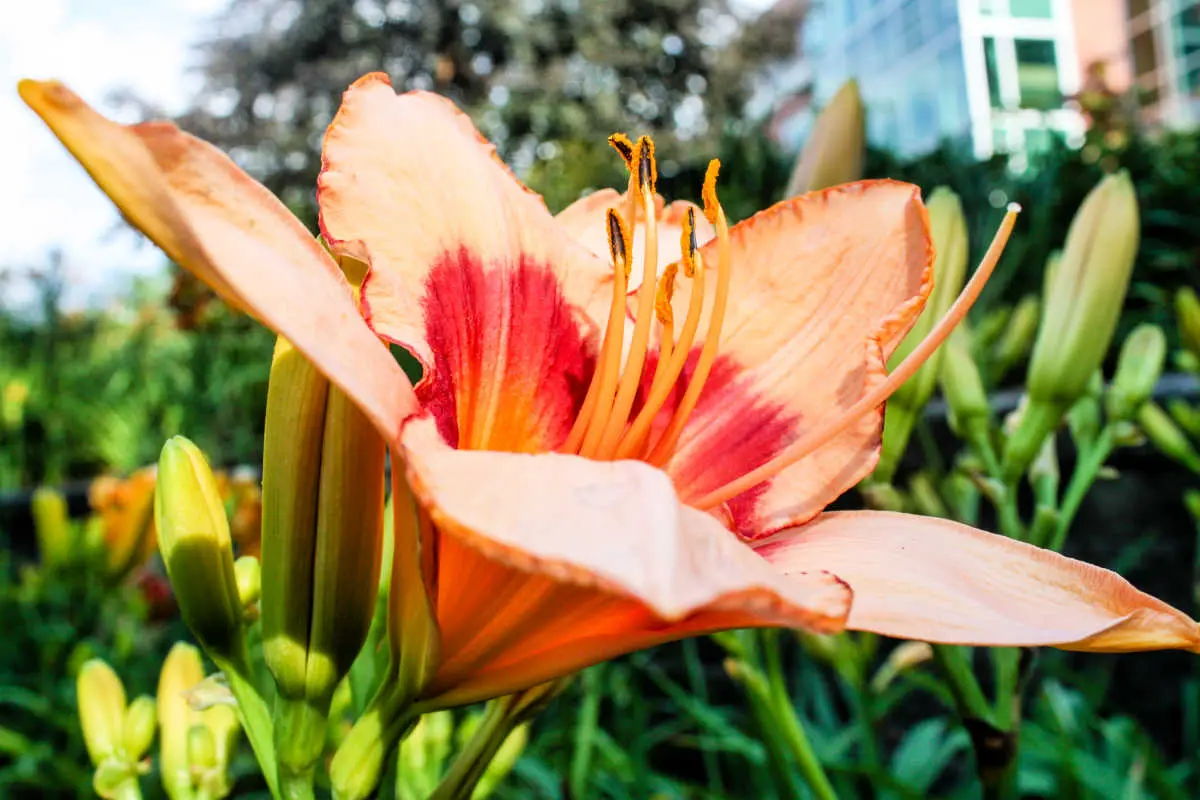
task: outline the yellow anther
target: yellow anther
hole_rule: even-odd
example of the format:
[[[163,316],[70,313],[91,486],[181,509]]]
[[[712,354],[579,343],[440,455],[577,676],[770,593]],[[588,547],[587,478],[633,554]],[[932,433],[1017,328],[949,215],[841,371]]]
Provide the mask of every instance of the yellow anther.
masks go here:
[[[694,277],[696,266],[696,259],[697,243],[695,229],[695,208],[688,208],[683,224],[680,245],[682,256],[683,270],[686,277],[690,278]]]
[[[720,207],[716,191],[716,183],[720,168],[720,159],[714,159],[709,162],[703,184],[702,197],[705,216],[712,224],[716,225]]]
[[[624,161],[628,169],[632,171],[634,169],[635,145],[625,133],[621,132],[611,134],[608,140],[609,144],[617,151]]]
[[[638,141],[636,151],[637,168],[636,177],[638,184],[638,188],[644,191],[648,188],[651,194],[654,194],[657,177],[657,168],[653,140],[647,136],[641,136]],[[654,214],[653,202],[645,209],[647,216]]]
[[[610,207],[607,211],[607,230],[610,253],[615,267],[623,267],[627,280],[630,274],[632,261],[628,256],[627,244],[630,240],[628,228],[619,213]]]
[[[672,301],[675,285],[675,280],[679,266],[678,262],[667,265],[659,282],[655,308],[659,322],[664,325],[673,325],[674,319]]]

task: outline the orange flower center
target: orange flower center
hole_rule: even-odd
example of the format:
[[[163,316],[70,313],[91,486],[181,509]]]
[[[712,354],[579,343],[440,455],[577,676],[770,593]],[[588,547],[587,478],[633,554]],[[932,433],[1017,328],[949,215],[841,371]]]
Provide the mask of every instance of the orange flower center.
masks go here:
[[[703,193],[705,214],[716,228],[718,245],[717,284],[706,335],[688,384],[666,427],[656,439],[651,436],[653,422],[666,403],[683,372],[698,331],[704,300],[704,266],[697,250],[694,210],[690,209],[684,221],[681,242],[683,274],[694,282],[686,316],[676,339],[672,298],[680,263],[671,263],[658,275],[658,236],[655,201],[656,165],[652,140],[643,136],[635,145],[619,133],[609,139],[630,167],[629,204],[624,218],[615,208],[607,211],[609,245],[614,269],[613,299],[596,366],[582,409],[560,451],[600,460],[639,458],[661,467],[671,458],[687,420],[695,408],[715,361],[729,292],[731,265],[728,221],[716,197],[717,159],[709,163]],[[626,302],[632,261],[633,231],[639,203],[645,223],[644,278],[637,295],[637,310],[629,349],[622,364],[625,342]],[[631,416],[639,388],[643,382],[655,319],[659,325],[659,354],[644,401],[636,416]]]

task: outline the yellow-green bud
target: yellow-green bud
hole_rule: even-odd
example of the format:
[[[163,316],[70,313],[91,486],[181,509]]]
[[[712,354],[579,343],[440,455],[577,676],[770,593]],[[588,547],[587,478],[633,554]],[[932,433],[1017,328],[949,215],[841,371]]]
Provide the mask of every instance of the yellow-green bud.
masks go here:
[[[1038,328],[1040,313],[1040,300],[1035,296],[1030,295],[1023,298],[1016,305],[995,347],[996,374],[993,376],[997,381],[1030,352]]]
[[[1137,415],[1137,421],[1147,437],[1160,452],[1196,473],[1200,473],[1200,456],[1187,437],[1166,412],[1151,400],[1142,404]]]
[[[29,386],[24,380],[14,379],[6,383],[0,393],[0,422],[6,430],[12,431],[20,427],[24,421],[24,409],[29,396]]]
[[[187,756],[194,778],[203,777],[210,771],[217,767],[216,743],[213,733],[205,724],[195,724],[189,730],[187,736]]]
[[[81,666],[77,678],[77,694],[78,712],[85,742],[92,764],[98,766],[106,759],[118,754],[126,708],[126,696],[120,677],[101,659],[90,659]]]
[[[65,498],[57,491],[48,487],[40,487],[34,491],[31,501],[31,506],[37,540],[42,564],[51,567],[62,565],[70,556],[71,544],[69,517]]]
[[[914,510],[921,515],[935,517],[948,518],[950,515],[939,493],[931,475],[928,471],[922,471],[915,474],[909,482],[909,492]]]
[[[172,800],[190,800],[193,785],[188,754],[188,732],[199,720],[198,714],[190,705],[188,693],[205,679],[199,650],[189,644],[181,642],[174,645],[163,664],[157,689],[157,701],[160,732],[160,772],[163,787]]]
[[[239,599],[244,608],[251,606],[259,601],[261,594],[261,568],[258,560],[252,556],[242,556],[235,561],[234,567]]]
[[[1123,344],[1114,377],[1106,399],[1106,409],[1110,420],[1125,420],[1132,419],[1142,404],[1151,397],[1156,384],[1163,371],[1167,353],[1167,343],[1165,335],[1159,327],[1151,324],[1143,324],[1134,329]]]
[[[155,501],[155,518],[161,552],[182,617],[197,638],[214,656],[228,657],[241,647],[242,607],[238,594],[228,522],[216,482],[206,459],[199,449],[187,439],[177,436],[167,441],[160,455]]]
[[[1179,398],[1169,401],[1167,408],[1172,418],[1193,438],[1200,438],[1200,407],[1196,407]]]
[[[93,774],[93,789],[98,797],[108,800],[116,800],[140,795],[133,795],[131,783],[135,787],[137,778],[134,765],[122,760],[108,759],[97,767]]]
[[[865,113],[857,82],[852,79],[841,86],[836,94],[817,116],[810,135],[792,173],[786,193],[789,197],[861,179],[865,152]]]
[[[1105,177],[1088,195],[1072,222],[1063,254],[1047,293],[1045,311],[1030,361],[1027,383],[1029,403],[1021,423],[1009,439],[1004,454],[1005,476],[1012,481],[1024,472],[1046,438],[1057,427],[1068,408],[1083,394],[1092,375],[1101,365],[1112,338],[1128,287],[1139,243],[1139,216],[1135,190],[1126,172]]]
[[[274,729],[281,781],[308,781],[325,745],[326,719],[334,690],[362,648],[374,613],[378,589],[383,527],[385,442],[362,411],[339,389],[328,382],[303,355],[282,338],[277,341],[268,390],[263,469],[262,570],[261,602],[264,658],[278,688]]]
[[[1181,339],[1184,346],[1194,356],[1200,357],[1200,299],[1192,288],[1186,287],[1177,291],[1174,300],[1176,316]]]
[[[446,760],[450,753],[454,728],[453,714],[447,710],[424,715],[398,748],[395,793],[397,800],[424,800],[432,795],[438,786]]]
[[[154,738],[157,720],[157,712],[155,699],[144,695],[136,698],[126,710],[122,727],[122,747],[127,758],[132,761],[138,761],[149,750]]]
[[[956,194],[943,186],[932,191],[927,205],[935,251],[933,290],[924,310],[889,361],[889,368],[894,369],[925,339],[937,321],[943,317],[961,291],[965,277],[968,251],[967,230],[960,200]],[[887,404],[881,456],[873,477],[881,481],[890,481],[907,446],[915,422],[931,396],[937,383],[943,348],[939,348],[893,395]]]
[[[974,426],[985,425],[990,417],[991,411],[978,367],[971,353],[969,334],[965,326],[960,326],[948,339],[942,347],[943,357],[940,373],[941,386],[948,406],[951,426],[957,432],[964,435]]]
[[[893,649],[871,680],[871,689],[876,692],[882,692],[900,674],[932,659],[933,655],[932,647],[927,642],[907,641],[899,644]]]
[[[1072,437],[1079,447],[1095,441],[1102,427],[1101,401],[1104,388],[1103,376],[1097,371],[1089,382],[1085,392],[1067,412],[1067,421]]]

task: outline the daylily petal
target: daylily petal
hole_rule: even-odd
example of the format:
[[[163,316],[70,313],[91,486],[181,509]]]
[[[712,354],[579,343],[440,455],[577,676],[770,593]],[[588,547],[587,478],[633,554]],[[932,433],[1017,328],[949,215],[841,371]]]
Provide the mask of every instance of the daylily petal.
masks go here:
[[[624,217],[628,217],[628,194],[606,188],[587,195],[573,203],[556,215],[555,220],[571,237],[602,259],[609,259],[606,213],[609,208],[616,208]],[[695,210],[697,243],[703,245],[715,236],[713,227],[694,203],[678,200],[667,205],[661,196],[656,196],[658,259],[659,271],[668,264],[678,261],[682,258],[680,243],[684,219],[689,208]],[[644,269],[644,251],[645,221],[638,205],[637,224],[634,230],[633,262],[628,287],[631,294],[641,286]]]
[[[809,194],[780,203],[731,229],[733,276],[719,350],[721,356],[668,466],[685,502],[703,496],[765,462],[805,431],[837,419],[883,376],[885,362],[918,316],[932,285],[932,249],[927,216],[916,186],[890,181],[867,181]],[[742,535],[753,539],[809,519],[868,473],[877,461],[883,410],[860,419],[824,447],[728,504],[733,526]],[[675,300],[676,317],[685,312],[690,295],[690,282],[680,280]],[[715,241],[700,251],[710,275],[715,269],[718,258]],[[705,291],[712,292],[717,280],[708,278]]]
[[[1200,627],[1184,613],[1136,589],[1117,573],[952,521],[897,513],[861,511],[825,513],[806,526],[788,530],[758,546],[758,552],[787,575],[793,571],[831,570],[852,586],[855,600],[846,627],[902,638],[945,643],[1002,646],[1052,646],[1081,651],[1114,652],[1182,648],[1200,652]]]
[[[396,94],[385,76],[372,73],[351,86],[326,136],[318,193],[322,231],[334,249],[355,256],[371,266],[363,287],[363,305],[369,322],[380,335],[411,350],[428,371],[420,390],[430,402],[455,409],[463,447],[531,449],[555,446],[569,428],[578,400],[586,390],[599,334],[595,320],[606,320],[611,300],[612,270],[606,261],[598,260],[559,229],[539,197],[520,185],[465,116],[448,101],[427,93]],[[526,426],[541,425],[533,442],[523,439]]]
[[[18,88],[23,99],[46,123],[120,209],[125,218],[158,245],[171,259],[195,274],[235,306],[249,311],[274,331],[287,338],[362,407],[386,436],[397,438],[402,420],[417,407],[412,388],[386,347],[364,325],[342,272],[309,232],[269,191],[245,174],[222,152],[164,122],[122,126],[98,114],[66,87],[56,82],[23,81]]]
[[[429,418],[410,421],[402,437],[409,484],[439,530],[437,598],[443,660],[427,695],[458,703],[509,692],[657,642],[722,628],[779,625],[827,631],[838,630],[850,602],[849,590],[834,577],[820,573],[786,579],[709,516],[679,504],[667,475],[641,462],[600,462],[559,454],[530,455],[454,450],[442,441]],[[477,615],[481,606],[490,609],[486,620]]]

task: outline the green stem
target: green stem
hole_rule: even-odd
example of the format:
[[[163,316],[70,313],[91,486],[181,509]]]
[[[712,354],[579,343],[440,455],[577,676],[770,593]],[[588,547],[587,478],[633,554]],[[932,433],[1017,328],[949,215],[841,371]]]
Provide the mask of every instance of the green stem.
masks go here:
[[[783,736],[783,740],[795,758],[802,776],[819,800],[837,800],[837,795],[828,777],[816,755],[802,723],[789,696],[783,672],[779,643],[779,631],[763,631],[763,640],[766,662],[768,689],[768,704]]]
[[[262,771],[272,797],[281,798],[279,788],[270,711],[261,695],[249,664],[244,641],[239,638],[235,651],[227,658],[214,658],[214,662],[222,670],[237,701],[240,720],[249,742]]]
[[[142,800],[143,795],[140,788],[140,784],[136,777],[134,777],[121,783],[115,789],[112,796],[112,800]]]
[[[986,472],[994,479],[1001,482],[1004,487],[1003,493],[992,499],[998,515],[999,531],[1010,538],[1020,540],[1024,538],[1024,529],[1019,514],[1017,503],[1017,488],[1016,481],[1004,481],[1001,462],[992,444],[989,428],[986,420],[980,420],[975,424],[969,425],[966,431],[966,438],[969,446],[983,462]]]
[[[1063,498],[1057,526],[1049,546],[1052,550],[1059,551],[1063,548],[1072,522],[1088,492],[1095,481],[1108,458],[1115,448],[1113,425],[1106,425],[1092,444],[1081,453]]]
[[[955,645],[934,644],[932,647],[935,661],[941,670],[954,698],[959,714],[963,719],[977,718],[992,724],[992,711],[966,656],[971,652],[969,648]]]
[[[453,763],[435,791],[431,794],[429,800],[469,800],[480,780],[517,721],[511,713],[513,695],[488,702],[481,721],[469,740],[456,757]]]

